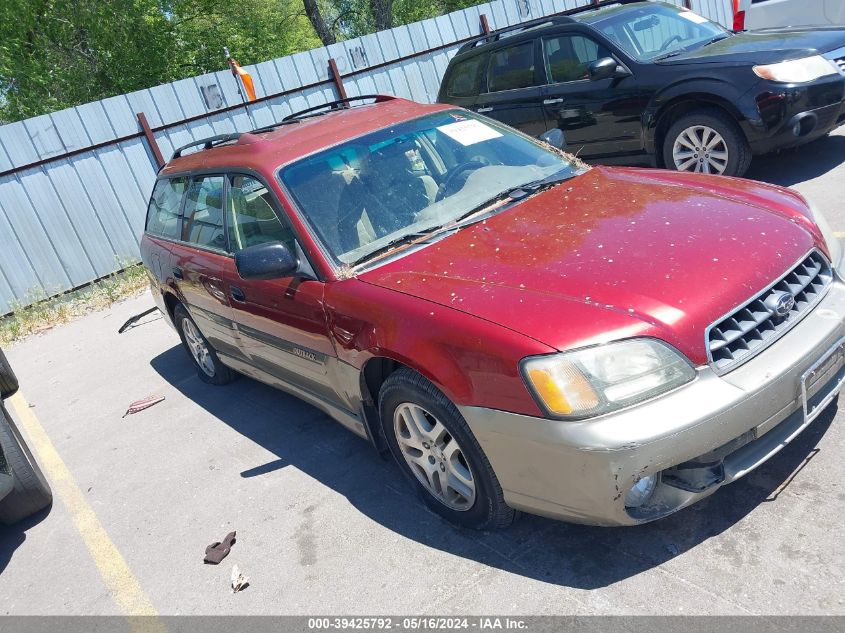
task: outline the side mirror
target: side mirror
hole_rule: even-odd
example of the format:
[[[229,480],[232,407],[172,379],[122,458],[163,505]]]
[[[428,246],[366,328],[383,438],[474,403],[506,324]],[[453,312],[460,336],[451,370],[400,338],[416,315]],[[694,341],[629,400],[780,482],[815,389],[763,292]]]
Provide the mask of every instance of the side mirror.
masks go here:
[[[275,241],[248,247],[235,253],[235,265],[240,276],[244,279],[271,279],[280,278],[292,275],[299,268],[299,260],[284,243]]]
[[[567,144],[566,141],[565,136],[562,130],[558,128],[553,128],[540,135],[539,139],[544,142],[558,149],[565,149]]]
[[[589,78],[592,82],[613,77],[619,77],[626,76],[630,74],[611,57],[605,57],[590,63],[588,67]]]

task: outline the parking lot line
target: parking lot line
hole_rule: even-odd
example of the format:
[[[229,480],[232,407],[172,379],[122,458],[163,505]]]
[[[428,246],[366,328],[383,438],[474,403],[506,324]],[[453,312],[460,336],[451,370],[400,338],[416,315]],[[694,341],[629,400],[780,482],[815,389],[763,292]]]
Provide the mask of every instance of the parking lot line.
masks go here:
[[[120,552],[112,541],[79,487],[70,471],[59,455],[43,427],[20,391],[8,399],[29,439],[30,444],[54,490],[54,494],[60,498],[70,514],[75,525],[96,565],[99,572],[119,609],[127,616],[158,616],[157,612],[132,573]],[[133,630],[149,632],[166,630],[156,618],[139,618],[131,620]]]

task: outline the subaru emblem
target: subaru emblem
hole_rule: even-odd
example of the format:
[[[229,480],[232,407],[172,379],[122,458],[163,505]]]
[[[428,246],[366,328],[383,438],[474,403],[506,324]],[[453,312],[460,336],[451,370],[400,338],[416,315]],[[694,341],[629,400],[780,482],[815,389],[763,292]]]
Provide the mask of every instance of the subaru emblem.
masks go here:
[[[794,306],[795,300],[791,293],[783,291],[776,291],[769,296],[764,302],[765,307],[771,311],[773,315],[779,318],[787,317]]]

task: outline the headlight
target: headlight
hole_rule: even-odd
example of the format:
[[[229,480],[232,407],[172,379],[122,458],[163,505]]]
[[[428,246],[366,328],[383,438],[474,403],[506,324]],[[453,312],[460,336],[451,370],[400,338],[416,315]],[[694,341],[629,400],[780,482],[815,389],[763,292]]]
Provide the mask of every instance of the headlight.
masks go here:
[[[813,220],[819,228],[821,232],[828,249],[834,268],[838,267],[840,263],[842,254],[842,249],[840,241],[836,236],[822,212],[812,202],[807,201],[808,206],[812,213]]]
[[[821,56],[815,56],[766,65],[759,65],[753,66],[753,72],[761,78],[777,82],[790,83],[810,82],[824,76],[838,74],[838,71],[831,62]]]
[[[668,345],[654,339],[638,338],[553,355],[525,358],[521,364],[525,379],[539,403],[551,416],[575,419],[600,415],[649,399],[693,380],[696,373],[688,361]]]

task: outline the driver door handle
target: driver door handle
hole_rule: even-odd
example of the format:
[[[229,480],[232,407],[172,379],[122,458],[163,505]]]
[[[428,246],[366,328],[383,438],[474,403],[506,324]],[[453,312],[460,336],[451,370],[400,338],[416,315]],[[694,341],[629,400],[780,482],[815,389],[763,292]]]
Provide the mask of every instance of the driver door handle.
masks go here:
[[[560,104],[564,102],[564,98],[556,98],[552,99],[547,99],[543,100],[543,105],[551,105]]]
[[[493,110],[493,107],[482,107],[475,110],[479,113],[482,113],[489,112]]]

